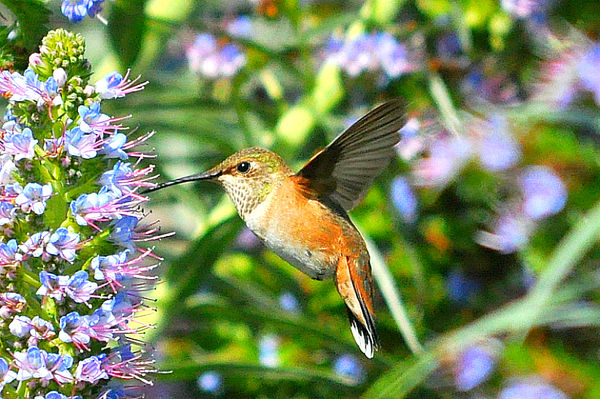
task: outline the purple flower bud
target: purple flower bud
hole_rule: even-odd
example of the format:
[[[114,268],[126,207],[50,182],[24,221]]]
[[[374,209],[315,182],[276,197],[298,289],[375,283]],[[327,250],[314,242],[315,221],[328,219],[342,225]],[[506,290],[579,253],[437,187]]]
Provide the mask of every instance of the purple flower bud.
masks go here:
[[[568,194],[565,186],[561,179],[549,168],[541,166],[533,166],[525,169],[521,174],[519,178],[519,182],[523,196],[523,212],[529,217],[533,219],[541,219],[555,214],[561,211],[564,207],[566,203]]]
[[[53,71],[53,77],[55,80],[58,87],[63,87],[67,80],[67,75],[64,69],[62,68],[57,68],[57,69]]]

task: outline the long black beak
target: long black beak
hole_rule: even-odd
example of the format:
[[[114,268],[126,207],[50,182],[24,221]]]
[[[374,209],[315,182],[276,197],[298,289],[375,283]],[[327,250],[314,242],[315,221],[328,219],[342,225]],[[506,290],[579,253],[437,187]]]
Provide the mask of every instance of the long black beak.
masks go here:
[[[222,175],[222,171],[213,172],[209,171],[198,174],[184,177],[167,182],[163,183],[151,188],[149,188],[141,192],[141,194],[144,194],[162,189],[171,186],[187,182],[205,180],[211,180],[216,178]]]

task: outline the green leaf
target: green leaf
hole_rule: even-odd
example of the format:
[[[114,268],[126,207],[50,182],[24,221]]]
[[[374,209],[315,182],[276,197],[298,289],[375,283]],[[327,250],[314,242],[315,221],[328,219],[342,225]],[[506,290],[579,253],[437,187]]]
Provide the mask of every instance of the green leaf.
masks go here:
[[[20,37],[23,41],[24,47],[30,52],[36,49],[41,39],[48,31],[47,26],[50,12],[41,0],[0,0],[16,17],[20,28]]]
[[[146,15],[144,11],[146,0],[119,0],[112,6],[110,19],[108,23],[108,31],[110,36],[110,40],[114,53],[119,56],[119,60],[123,69],[130,67],[135,63],[142,47],[142,43],[146,29]]]

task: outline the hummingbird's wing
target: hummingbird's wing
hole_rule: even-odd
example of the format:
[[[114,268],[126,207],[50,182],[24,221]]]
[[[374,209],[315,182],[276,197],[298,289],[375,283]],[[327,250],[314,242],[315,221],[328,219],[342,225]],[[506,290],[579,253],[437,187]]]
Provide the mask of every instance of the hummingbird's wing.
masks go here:
[[[373,308],[372,304],[373,286],[368,258],[361,264],[360,260],[356,258],[345,256],[341,256],[338,262],[335,279],[336,287],[340,295],[344,300],[348,311],[348,315],[351,325],[351,329],[354,339],[361,350],[368,358],[372,358],[375,350],[379,347],[378,337],[375,325]]]
[[[404,124],[404,108],[401,100],[393,100],[379,106],[368,113],[342,133],[325,148],[310,159],[307,164],[296,174],[306,179],[311,190],[319,194],[328,196],[342,206],[343,210],[350,210],[362,200],[375,177],[388,165],[394,155],[393,146],[399,142],[400,138],[398,131]]]

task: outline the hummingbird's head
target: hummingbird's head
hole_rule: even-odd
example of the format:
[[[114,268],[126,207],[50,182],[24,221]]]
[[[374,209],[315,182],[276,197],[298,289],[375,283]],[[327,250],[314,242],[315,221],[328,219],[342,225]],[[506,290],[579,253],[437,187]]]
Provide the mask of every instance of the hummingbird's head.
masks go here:
[[[185,182],[203,180],[216,182],[222,186],[233,202],[242,218],[251,212],[258,205],[287,177],[293,174],[292,170],[287,166],[280,156],[271,151],[253,146],[233,154],[214,167],[202,173],[185,177],[161,184],[147,191],[154,191],[169,186]]]

